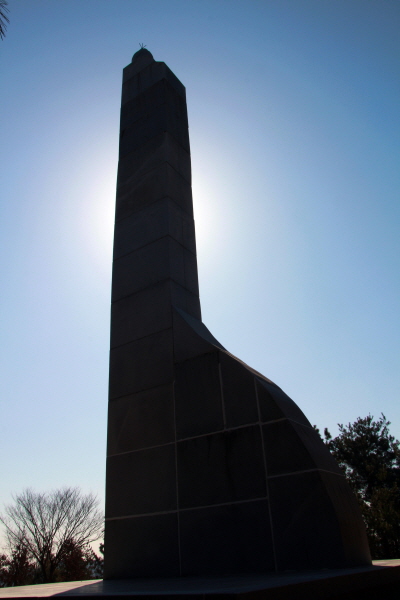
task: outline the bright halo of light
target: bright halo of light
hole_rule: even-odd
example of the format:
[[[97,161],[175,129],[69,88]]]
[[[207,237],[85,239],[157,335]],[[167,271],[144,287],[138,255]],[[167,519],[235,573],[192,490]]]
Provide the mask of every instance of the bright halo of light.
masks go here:
[[[81,175],[81,180],[86,182],[82,195],[83,202],[79,208],[79,231],[83,245],[96,265],[100,268],[109,268],[112,258],[112,248],[114,221],[116,169],[116,163],[105,152],[103,156],[96,155],[96,163],[88,164]]]

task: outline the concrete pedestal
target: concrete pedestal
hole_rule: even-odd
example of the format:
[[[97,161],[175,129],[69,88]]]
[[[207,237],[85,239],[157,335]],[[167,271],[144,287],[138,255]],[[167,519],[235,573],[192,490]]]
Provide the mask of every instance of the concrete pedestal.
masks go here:
[[[0,599],[24,600],[54,597],[83,598],[106,600],[115,600],[118,596],[135,600],[182,600],[182,598],[193,600],[360,600],[379,600],[399,597],[400,589],[400,559],[389,561],[375,561],[373,567],[307,572],[296,572],[285,574],[236,576],[213,578],[186,578],[170,579],[105,581],[101,580],[61,583],[0,589]]]

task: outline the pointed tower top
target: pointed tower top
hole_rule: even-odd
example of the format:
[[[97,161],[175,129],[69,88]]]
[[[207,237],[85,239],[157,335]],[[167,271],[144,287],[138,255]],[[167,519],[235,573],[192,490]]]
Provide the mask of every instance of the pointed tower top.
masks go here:
[[[153,54],[142,45],[140,49],[133,55],[132,60],[132,64],[135,64],[136,70],[140,70],[149,64],[154,61]]]

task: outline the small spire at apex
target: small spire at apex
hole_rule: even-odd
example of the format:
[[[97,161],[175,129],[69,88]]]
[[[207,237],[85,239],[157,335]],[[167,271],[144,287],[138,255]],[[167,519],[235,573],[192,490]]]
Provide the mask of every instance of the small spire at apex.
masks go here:
[[[132,63],[140,61],[138,62],[142,63],[143,61],[143,66],[145,66],[145,64],[149,63],[154,60],[153,55],[147,49],[144,44],[140,44],[140,49],[136,52],[135,53],[132,58]]]

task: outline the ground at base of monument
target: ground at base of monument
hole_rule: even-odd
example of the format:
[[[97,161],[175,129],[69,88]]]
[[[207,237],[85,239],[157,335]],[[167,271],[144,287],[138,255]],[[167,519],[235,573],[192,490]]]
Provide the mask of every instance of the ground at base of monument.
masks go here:
[[[12,587],[0,589],[0,599],[23,600],[54,597],[83,598],[109,600],[118,596],[130,597],[135,600],[146,600],[151,596],[153,600],[157,597],[170,600],[257,600],[323,600],[327,599],[348,600],[371,600],[387,598],[400,598],[400,559],[375,561],[371,567],[366,567],[259,575],[249,575],[218,577],[203,577],[159,579],[111,580],[95,580]]]

